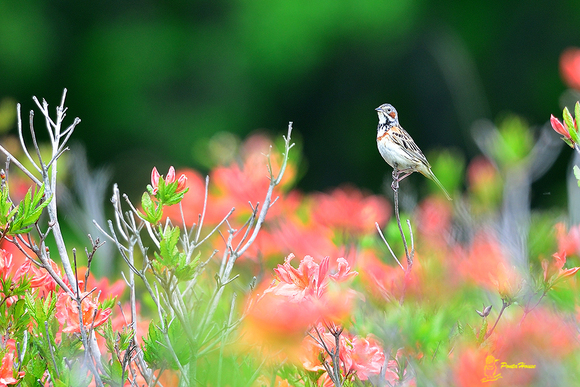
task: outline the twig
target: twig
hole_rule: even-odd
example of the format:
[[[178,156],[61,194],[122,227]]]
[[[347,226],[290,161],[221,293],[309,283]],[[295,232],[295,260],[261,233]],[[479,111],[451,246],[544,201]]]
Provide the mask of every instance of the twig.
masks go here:
[[[391,247],[384,236],[384,235],[378,223],[379,222],[375,222],[375,225],[379,234],[381,237],[381,238],[388,248],[392,256],[395,260],[399,266],[404,272],[405,270],[405,269],[400,262],[394,253]]]
[[[399,214],[399,200],[398,196],[400,176],[400,171],[395,167],[392,174],[393,180],[392,188],[394,192],[394,201],[395,213],[398,225],[404,246],[406,256],[407,260],[407,267],[406,271],[410,273],[413,263],[413,259],[409,252],[407,242],[402,227]]]
[[[497,325],[505,309],[511,305],[511,302],[508,301],[504,298],[502,298],[502,308],[495,322],[495,323],[491,329],[491,330],[486,333],[483,341],[490,337]]]

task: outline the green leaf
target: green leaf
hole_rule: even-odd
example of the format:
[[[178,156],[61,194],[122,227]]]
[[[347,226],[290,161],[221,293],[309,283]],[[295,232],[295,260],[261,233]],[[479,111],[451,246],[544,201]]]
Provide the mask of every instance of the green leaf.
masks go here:
[[[20,203],[13,221],[10,227],[10,234],[19,234],[29,232],[34,224],[37,222],[43,210],[49,203],[53,196],[43,201],[44,197],[44,184],[33,193],[31,188],[28,190],[24,198]]]
[[[563,115],[563,117],[564,123],[569,133],[571,138],[574,143],[579,143],[579,137],[575,127],[575,123],[568,108],[564,108]]]
[[[576,177],[579,188],[580,186],[580,169],[579,167],[575,165],[573,168],[574,176]]]
[[[163,177],[160,177],[158,187],[158,191],[156,195],[155,195],[162,204],[168,206],[173,205],[178,203],[182,200],[184,195],[188,190],[188,188],[180,192],[176,192],[179,184],[178,180],[168,184],[165,181]]]
[[[160,242],[159,254],[154,253],[155,257],[164,265],[168,268],[173,270],[173,269],[184,266],[186,258],[185,254],[179,251],[177,244],[179,243],[180,231],[179,227],[173,227],[167,226],[162,236]]]
[[[147,338],[143,337],[143,344],[144,342],[143,351],[144,359],[150,367],[156,369],[165,368],[169,368],[170,355],[164,344],[165,340],[162,332],[152,321],[149,326]]]
[[[5,184],[0,191],[0,225],[3,229],[10,222],[17,210],[17,207],[15,207],[10,199],[9,194],[9,189],[7,184]]]
[[[175,319],[171,324],[168,329],[168,333],[170,341],[179,361],[182,365],[186,364],[189,360],[191,355],[191,350],[189,342],[185,336],[184,330],[181,326],[179,320]]]
[[[27,292],[24,299],[26,308],[33,318],[33,319],[37,320],[35,310],[36,312],[35,299],[31,292]]]
[[[142,196],[142,207],[145,213],[144,216],[141,212],[140,214],[144,219],[150,223],[155,224],[161,220],[163,212],[163,206],[159,203],[154,202],[151,197],[148,193],[144,192]]]
[[[126,350],[129,346],[129,345],[135,334],[135,333],[132,329],[128,327],[124,327],[122,331],[120,332],[119,333],[119,349],[122,351]]]

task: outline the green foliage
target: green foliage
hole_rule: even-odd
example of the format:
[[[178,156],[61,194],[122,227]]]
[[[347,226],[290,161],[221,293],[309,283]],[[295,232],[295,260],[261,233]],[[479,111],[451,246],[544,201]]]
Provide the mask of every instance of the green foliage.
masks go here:
[[[17,212],[13,219],[9,229],[9,234],[20,234],[29,232],[34,224],[38,221],[43,209],[47,206],[52,198],[52,196],[47,199],[44,196],[44,184],[32,194],[32,187],[28,190],[24,198],[20,203],[18,207]]]
[[[159,202],[153,201],[148,193],[144,192],[142,196],[142,200],[141,200],[143,211],[144,209],[145,214],[139,212],[139,213],[143,219],[152,224],[157,224],[161,220],[163,213],[163,207]]]
[[[578,135],[575,121],[567,107],[565,107],[563,111],[563,118],[564,124],[570,135],[572,142],[576,143],[576,144],[580,143],[580,139]],[[580,112],[580,105],[577,101],[575,108],[575,114],[579,114],[577,113]],[[575,116],[580,118],[580,115]]]
[[[165,369],[169,368],[175,370],[180,369],[175,361],[175,357],[167,345],[166,339],[168,339],[181,365],[185,364],[190,361],[191,351],[188,342],[184,337],[184,332],[178,320],[173,320],[169,325],[167,329],[167,338],[160,328],[153,323],[149,324],[148,338],[143,338],[144,344],[144,358],[147,363],[155,369]]]
[[[498,125],[500,136],[493,149],[495,159],[505,168],[513,165],[522,160],[528,155],[532,148],[533,144],[533,139],[532,134],[529,129],[529,125],[520,117],[515,115],[507,115]]]
[[[7,184],[3,184],[0,190],[0,226],[4,231],[9,226],[9,222],[11,221],[17,210],[17,208],[13,207],[13,204],[9,197],[9,189]]]
[[[158,273],[162,273],[166,270],[168,270],[174,274],[180,281],[185,281],[193,278],[196,268],[199,263],[200,253],[188,264],[186,254],[180,251],[178,247],[180,233],[180,229],[176,227],[167,226],[162,234],[159,253],[155,252],[154,255],[156,259],[151,262],[152,266]]]
[[[148,184],[147,189],[151,195],[155,197],[159,202],[162,205],[170,206],[179,203],[183,198],[183,197],[188,190],[188,188],[178,191],[179,180],[176,180],[168,184],[162,175],[161,177],[160,175],[157,189],[157,193],[153,194],[154,190],[152,186]]]
[[[440,152],[431,152],[428,159],[431,163],[432,169],[435,174],[447,190],[451,193],[456,190],[460,190],[463,180],[465,168],[465,159],[459,152],[455,152],[448,150]],[[435,183],[431,181],[432,192],[441,192],[439,187]]]

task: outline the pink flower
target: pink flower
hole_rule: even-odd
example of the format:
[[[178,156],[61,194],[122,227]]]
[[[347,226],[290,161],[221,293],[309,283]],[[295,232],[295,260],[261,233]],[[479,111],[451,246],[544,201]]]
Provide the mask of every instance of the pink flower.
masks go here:
[[[327,276],[328,272],[329,261],[328,257],[324,258],[320,264],[315,263],[311,256],[306,256],[300,263],[298,269],[293,268],[290,263],[295,256],[291,253],[285,260],[284,264],[278,266],[278,268],[274,269],[278,283],[266,290],[266,294],[270,292],[298,301],[310,296],[320,297],[324,291],[328,280]]]
[[[315,263],[311,256],[305,256],[300,263],[297,270],[290,264],[295,255],[291,254],[285,260],[284,264],[280,265],[275,270],[277,282],[269,287],[265,293],[271,292],[298,301],[308,297],[321,298],[326,290],[330,279],[336,282],[343,282],[357,275],[357,272],[352,271],[347,261],[343,258],[337,258],[338,268],[337,274],[329,274],[329,257],[325,257],[320,264]]]
[[[158,191],[160,175],[155,166],[152,171],[151,178],[152,194],[155,195]],[[179,193],[185,190],[187,186],[187,176],[182,173],[178,179],[178,184],[175,193]],[[175,182],[175,178],[176,174],[173,166],[171,166],[164,180],[167,186],[168,185]]]
[[[30,263],[28,260],[14,272],[15,265],[13,263],[13,259],[12,254],[7,251],[3,249],[0,249],[0,276],[3,280],[7,280],[10,276],[13,282],[17,282],[28,270]]]
[[[30,285],[33,288],[37,288],[41,295],[46,295],[56,289],[56,282],[48,272],[48,271],[35,265],[30,265],[30,272],[29,272],[31,280]],[[51,267],[58,276],[62,275],[58,266],[54,261],[50,260]],[[65,278],[65,282],[68,283],[66,276]]]
[[[160,175],[155,166],[152,171],[151,178],[151,185],[153,188],[152,194],[154,195],[158,192],[158,188]],[[171,167],[170,170],[171,172]]]
[[[358,336],[353,336],[350,342],[351,345],[345,348],[345,363],[350,363],[352,371],[356,371],[358,378],[362,380],[367,380],[369,376],[379,374],[384,365],[385,355],[382,348],[378,342],[373,337],[362,338]]]
[[[555,116],[551,115],[550,120],[552,128],[558,133],[571,141],[571,137],[569,132],[564,126]],[[575,120],[574,119],[575,125],[576,126],[577,125]]]
[[[375,338],[371,336],[364,338],[358,336],[352,335],[345,331],[343,331],[339,339],[339,349],[340,369],[344,377],[355,373],[360,380],[367,380],[369,376],[379,374],[385,362],[385,355],[381,346]],[[334,352],[336,343],[335,338],[324,326],[318,325],[317,330],[312,330],[310,335],[305,338],[302,346],[303,350],[300,356],[301,361],[304,368],[310,371],[325,371],[322,359],[330,363],[331,359],[326,351],[319,341],[321,337],[328,349]],[[314,336],[316,340],[311,337]]]

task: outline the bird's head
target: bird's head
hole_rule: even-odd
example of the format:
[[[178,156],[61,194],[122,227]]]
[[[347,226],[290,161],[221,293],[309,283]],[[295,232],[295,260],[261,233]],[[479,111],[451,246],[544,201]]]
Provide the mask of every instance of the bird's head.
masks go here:
[[[375,109],[378,113],[379,121],[380,124],[393,124],[398,123],[398,114],[396,110],[392,105],[387,103],[382,105]]]

